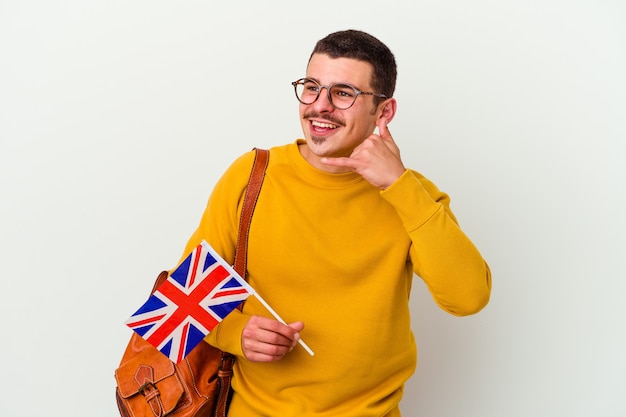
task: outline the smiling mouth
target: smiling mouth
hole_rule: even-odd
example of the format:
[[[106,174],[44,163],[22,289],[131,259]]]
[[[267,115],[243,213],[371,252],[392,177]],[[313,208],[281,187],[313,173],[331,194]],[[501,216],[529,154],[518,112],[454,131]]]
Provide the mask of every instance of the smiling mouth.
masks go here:
[[[329,129],[336,129],[338,126],[334,124],[321,122],[317,121],[311,121],[312,126],[316,128]]]

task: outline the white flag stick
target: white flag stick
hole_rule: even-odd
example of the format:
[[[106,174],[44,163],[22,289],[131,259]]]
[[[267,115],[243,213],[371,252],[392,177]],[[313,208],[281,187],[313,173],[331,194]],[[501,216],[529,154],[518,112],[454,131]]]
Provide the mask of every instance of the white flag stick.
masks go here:
[[[276,319],[277,320],[283,324],[287,325],[285,321],[278,315],[260,295],[256,292],[253,294],[258,300]],[[311,356],[314,356],[314,353],[306,343],[300,338],[299,337],[298,342]]]

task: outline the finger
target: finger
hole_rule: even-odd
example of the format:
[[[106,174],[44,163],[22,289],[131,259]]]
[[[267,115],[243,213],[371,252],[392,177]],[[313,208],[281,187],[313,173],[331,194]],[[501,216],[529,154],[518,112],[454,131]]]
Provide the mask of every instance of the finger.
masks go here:
[[[292,322],[294,323],[289,323],[288,326],[295,330],[297,332],[298,332],[304,329],[304,323],[302,322]]]
[[[390,140],[393,141],[393,139],[389,131],[388,127],[388,123],[386,118],[381,117],[377,122],[378,131],[380,137],[386,140]]]
[[[275,345],[286,346],[292,346],[295,342],[292,337],[276,332],[265,330],[259,330],[252,338],[257,341],[264,343]]]
[[[302,322],[292,322],[294,323],[289,323],[288,326],[289,328],[293,329],[294,333],[292,335],[292,339],[294,343],[295,344],[299,340],[300,336],[299,332],[303,330],[304,328],[304,323]]]
[[[279,360],[282,358],[294,348],[292,347],[279,346],[268,344],[260,343],[248,343],[244,344],[243,349],[244,356],[249,360],[253,362],[271,362]]]
[[[297,342],[292,342],[288,339],[281,336],[282,340],[280,342],[275,339],[276,333],[266,332],[257,335],[256,337],[246,337],[242,338],[242,347],[245,357],[252,361],[259,362],[265,362],[274,361],[280,359],[294,348]]]
[[[329,158],[325,157],[321,158],[321,162],[327,165],[335,166],[340,167],[347,167],[353,169],[357,167],[357,163],[354,159],[346,157],[333,158]]]
[[[251,327],[244,328],[244,333],[248,336],[256,337],[258,341],[277,345],[292,346],[296,344],[299,337],[298,332],[304,328],[304,323],[299,321],[288,324],[284,324],[276,320],[267,318],[260,316],[253,316],[250,320]]]
[[[379,131],[380,136],[387,147],[387,148],[391,150],[394,154],[399,155],[399,148],[389,131],[388,126],[387,119],[381,118],[377,123]]]
[[[259,316],[253,316],[249,321],[249,325],[243,329],[242,340],[242,347],[245,357],[249,360],[255,362],[270,362],[278,360],[291,351],[296,345],[299,338],[299,333],[304,327],[303,322],[294,322],[286,325],[274,320]]]

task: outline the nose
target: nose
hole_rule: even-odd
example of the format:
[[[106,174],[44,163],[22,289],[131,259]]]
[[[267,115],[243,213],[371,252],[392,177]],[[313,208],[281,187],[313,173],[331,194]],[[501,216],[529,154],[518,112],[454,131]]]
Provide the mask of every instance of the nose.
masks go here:
[[[328,87],[322,86],[320,90],[319,96],[315,102],[310,105],[315,107],[313,108],[319,112],[330,112],[334,110],[334,106],[330,100],[330,93]],[[327,91],[322,91],[325,89]]]

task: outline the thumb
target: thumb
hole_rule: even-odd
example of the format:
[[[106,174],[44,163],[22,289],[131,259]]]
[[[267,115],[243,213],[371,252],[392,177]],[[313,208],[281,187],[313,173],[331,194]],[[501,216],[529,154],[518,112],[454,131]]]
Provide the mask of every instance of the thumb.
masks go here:
[[[293,322],[286,325],[294,330],[294,332],[291,338],[292,338],[293,342],[292,348],[296,345],[297,341],[301,338],[299,333],[304,327],[304,323],[302,322]]]
[[[288,326],[294,330],[296,334],[302,330],[304,329],[304,323],[299,321],[300,322],[295,322],[287,324]],[[295,337],[295,334],[294,335]]]
[[[388,122],[386,118],[382,117],[377,121],[378,132],[380,137],[386,140],[393,140],[388,128]]]

